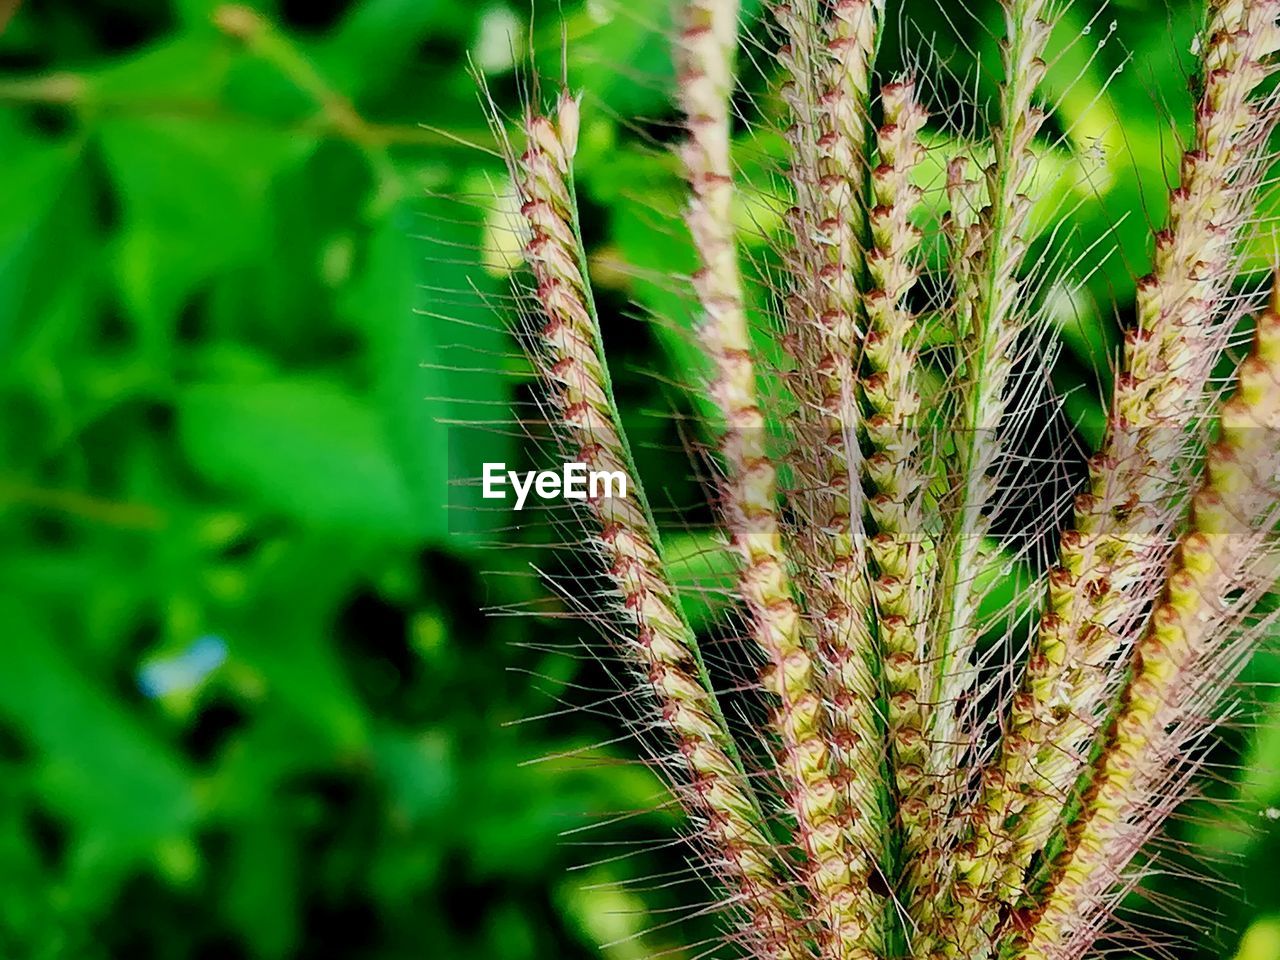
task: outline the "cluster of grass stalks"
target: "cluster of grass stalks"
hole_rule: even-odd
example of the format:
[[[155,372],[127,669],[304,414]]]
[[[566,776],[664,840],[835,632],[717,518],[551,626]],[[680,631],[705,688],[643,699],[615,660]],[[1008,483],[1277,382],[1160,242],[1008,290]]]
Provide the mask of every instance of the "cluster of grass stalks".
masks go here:
[[[573,172],[581,102],[571,95],[523,120],[524,146],[510,153],[534,283],[522,338],[546,389],[545,410],[564,458],[630,474],[631,498],[591,500],[582,541],[605,565],[610,635],[624,665],[626,695],[691,821],[694,854],[716,882],[728,944],[760,960],[927,958],[1069,960],[1098,947],[1123,898],[1160,862],[1152,843],[1204,760],[1219,702],[1270,620],[1257,605],[1274,581],[1272,551],[1280,504],[1280,312],[1237,288],[1239,240],[1251,228],[1278,110],[1268,79],[1280,40],[1280,0],[1207,0],[1193,127],[1117,364],[1104,437],[1081,487],[1015,539],[1056,544],[1012,605],[987,602],[1010,556],[1009,521],[1041,481],[1026,465],[1025,440],[1053,405],[1040,267],[1027,262],[1036,143],[1054,109],[1037,97],[1056,12],[1054,0],[1002,0],[1001,80],[990,131],[945,156],[929,156],[930,107],[921,76],[878,77],[875,65],[887,11],[873,0],[792,0],[774,7],[779,102],[789,110],[777,318],[780,366],[758,354],[740,275],[731,133],[739,16],[736,0],[691,0],[673,42],[685,131],[677,154],[689,189],[686,222],[701,263],[691,282],[698,300],[716,470],[712,499],[735,571],[737,657],[759,667],[725,699],[689,625],[613,399],[578,219]],[[948,211],[925,236],[921,186],[928,166],[945,172],[936,189]],[[1230,379],[1218,375],[1248,317],[1253,339]]]

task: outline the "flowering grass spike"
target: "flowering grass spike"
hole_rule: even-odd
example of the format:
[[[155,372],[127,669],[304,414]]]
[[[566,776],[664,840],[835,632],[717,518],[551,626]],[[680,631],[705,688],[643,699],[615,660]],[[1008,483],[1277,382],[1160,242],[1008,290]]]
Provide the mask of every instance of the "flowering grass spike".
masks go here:
[[[1199,42],[1194,123],[1179,165],[1116,366],[1103,436],[1072,499],[1028,522],[1021,501],[1053,496],[1026,447],[1058,406],[1048,375],[1055,346],[1045,292],[1072,281],[1070,266],[1036,259],[1038,165],[1061,122],[1046,81],[1064,11],[1055,0],[1003,0],[998,79],[987,135],[959,129],[958,112],[936,98],[927,62],[887,77],[876,69],[893,12],[876,0],[794,0],[772,6],[774,95],[785,111],[775,274],[777,317],[760,319],[746,294],[735,120],[740,15],[736,0],[693,0],[683,5],[672,42],[683,127],[675,158],[688,191],[684,222],[699,262],[690,284],[705,367],[701,381],[721,547],[733,572],[724,652],[710,665],[686,613],[613,394],[579,221],[573,168],[582,102],[566,92],[549,113],[531,107],[508,154],[529,273],[519,336],[542,386],[541,405],[563,461],[621,480],[628,495],[577,497],[575,535],[605,578],[597,616],[614,649],[633,726],[689,818],[692,856],[716,888],[726,953],[768,960],[1070,960],[1105,951],[1131,891],[1160,861],[1159,834],[1206,760],[1220,701],[1269,629],[1280,499],[1280,314],[1240,251],[1267,226],[1257,207],[1273,157],[1280,0],[1208,0]],[[1029,582],[1010,602],[992,599],[1016,567]],[[718,955],[716,945],[690,944],[691,955]]]

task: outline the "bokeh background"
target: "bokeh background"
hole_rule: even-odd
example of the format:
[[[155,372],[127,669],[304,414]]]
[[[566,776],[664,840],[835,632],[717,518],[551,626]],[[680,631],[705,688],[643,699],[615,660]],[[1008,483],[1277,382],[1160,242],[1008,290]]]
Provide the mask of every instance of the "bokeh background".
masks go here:
[[[679,385],[695,378],[686,301],[669,282],[691,268],[672,165],[668,0],[527,3],[496,0],[282,0],[235,8],[204,0],[9,0],[0,4],[0,760],[0,958],[318,958],[555,960],[693,958],[706,921],[667,922],[674,892],[622,881],[679,867],[669,812],[627,819],[589,840],[626,840],[642,853],[601,863],[563,830],[657,804],[658,783],[634,763],[610,719],[586,711],[521,725],[592,679],[592,664],[547,651],[575,636],[563,619],[487,617],[482,608],[527,606],[541,595],[529,564],[553,562],[534,549],[486,550],[492,519],[450,509],[449,477],[484,460],[519,460],[515,436],[450,426],[479,410],[505,411],[525,382],[498,315],[512,241],[485,197],[507,195],[472,71],[483,72],[499,109],[516,114],[536,63],[549,93],[562,73],[587,94],[579,162],[585,218],[620,395],[658,499],[688,506],[701,498],[667,411],[697,411]],[[1133,306],[1133,275],[1145,272],[1147,219],[1161,217],[1166,166],[1189,119],[1188,53],[1199,15],[1191,4],[1083,1],[1065,12],[1045,93],[1063,100],[1041,158],[1042,228],[1068,208],[1073,231],[1040,237],[1033,259],[1069,258],[1109,236],[1120,246],[1083,285],[1046,291],[1067,347],[1055,372],[1081,440],[1096,436],[1108,352]],[[1265,702],[1255,729],[1228,737],[1214,792],[1261,824],[1245,835],[1204,806],[1178,836],[1241,855],[1222,887],[1193,895],[1223,915],[1198,955],[1280,958],[1280,886],[1274,881],[1280,731]],[[939,7],[920,4],[906,20],[935,40],[934,106],[960,103],[958,80],[992,41],[965,19],[961,43]],[[743,129],[744,241],[754,264],[769,265],[767,194],[779,138]],[[698,535],[673,531],[678,553],[696,555]],[[1258,657],[1252,678],[1280,680],[1271,659]],[[993,3],[974,0],[978,22],[997,24]],[[1266,239],[1251,250],[1251,270],[1266,269]],[[1191,896],[1180,880],[1164,880],[1166,897]],[[746,4],[749,28],[760,37],[759,3]],[[764,76],[745,78],[768,110]]]

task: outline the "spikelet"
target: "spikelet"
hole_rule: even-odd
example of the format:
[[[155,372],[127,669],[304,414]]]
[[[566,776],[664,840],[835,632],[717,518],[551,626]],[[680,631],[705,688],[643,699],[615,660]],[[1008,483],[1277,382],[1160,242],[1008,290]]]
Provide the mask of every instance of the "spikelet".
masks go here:
[[[851,881],[853,857],[844,827],[842,794],[832,776],[832,751],[827,738],[816,660],[805,639],[783,542],[777,500],[777,473],[765,447],[765,421],[757,399],[756,374],[743,306],[731,209],[733,192],[729,150],[729,104],[738,12],[737,2],[706,0],[690,3],[680,42],[679,84],[689,135],[681,153],[692,194],[687,221],[702,263],[695,285],[705,314],[698,334],[716,369],[710,391],[725,420],[720,446],[726,472],[720,495],[723,522],[740,560],[738,586],[748,611],[751,630],[768,662],[762,684],[774,697],[774,725],[779,737],[780,771],[806,865],[804,876],[820,926],[822,955],[854,960],[869,956],[862,948],[867,923]]]
[[[598,524],[604,559],[634,629],[626,638],[625,659],[636,667],[688,769],[682,798],[704,828],[708,858],[742,902],[751,919],[747,935],[757,955],[775,960],[802,960],[808,956],[803,923],[797,919],[758,805],[749,789],[688,624],[665,571],[660,542],[622,433],[602,360],[599,334],[584,270],[585,259],[577,237],[570,175],[580,107],[574,98],[562,96],[556,122],[535,114],[526,121],[527,149],[512,167],[522,198],[521,212],[531,234],[525,253],[537,282],[536,300],[547,321],[538,332],[533,359],[547,387],[561,433],[574,458],[595,470],[620,471],[628,477],[631,496],[593,499],[588,505]]]
[[[843,808],[830,824],[841,832],[821,855],[829,865],[814,878],[823,895],[838,905],[834,955],[852,957],[883,952],[882,903],[870,886],[885,849],[884,790],[880,777],[883,736],[879,721],[877,652],[872,639],[863,501],[859,482],[857,360],[861,317],[859,290],[866,269],[863,252],[866,218],[863,208],[869,73],[877,22],[870,2],[842,0],[822,26],[815,3],[801,1],[776,9],[788,43],[779,57],[789,76],[782,95],[791,106],[793,122],[787,133],[794,159],[788,171],[796,200],[788,215],[793,240],[786,253],[790,276],[786,307],[791,368],[784,379],[797,404],[790,462],[793,473],[792,505],[803,523],[792,543],[804,574],[797,580],[820,652],[830,712],[833,778],[843,785]]]
[[[935,868],[930,791],[938,786],[925,774],[929,766],[922,687],[924,683],[932,545],[926,544],[918,414],[921,401],[914,382],[921,334],[904,300],[919,276],[914,254],[922,236],[912,220],[922,194],[910,181],[924,154],[918,136],[928,117],[917,101],[913,82],[905,80],[885,85],[881,94],[883,121],[876,134],[877,164],[872,172],[869,223],[871,247],[866,256],[868,288],[863,304],[868,330],[863,347],[864,365],[861,390],[868,414],[865,425],[868,455],[863,467],[868,509],[876,533],[869,542],[874,576],[871,585],[883,665],[891,769],[903,836],[901,857],[906,866],[907,893],[929,887]]]
[[[1077,498],[1073,526],[1064,533],[1022,693],[1015,698],[1003,755],[989,772],[973,839],[964,853],[961,874],[977,895],[1010,905],[1022,894],[1022,874],[1054,826],[1062,800],[1077,776],[1110,689],[1110,667],[1134,631],[1146,599],[1143,587],[1163,560],[1169,498],[1189,423],[1202,407],[1203,390],[1223,334],[1220,304],[1232,276],[1233,249],[1255,173],[1250,165],[1271,123],[1261,122],[1249,95],[1265,75],[1264,60],[1280,43],[1275,21],[1280,3],[1249,1],[1211,4],[1204,48],[1205,87],[1197,108],[1194,147],[1183,157],[1181,185],[1171,194],[1169,225],[1156,236],[1155,271],[1138,285],[1138,324],[1127,337],[1104,448],[1090,460],[1090,490]],[[983,919],[989,934],[998,906]]]
[[[1129,679],[1099,755],[1079,818],[1073,822],[1019,954],[1022,960],[1064,960],[1080,956],[1119,876],[1150,828],[1152,800],[1186,739],[1182,724],[1189,706],[1204,692],[1222,688],[1232,669],[1218,655],[1223,631],[1239,614],[1240,602],[1228,599],[1235,590],[1257,594],[1247,583],[1250,565],[1280,511],[1280,300],[1258,319],[1252,353],[1240,367],[1235,395],[1221,409],[1220,438],[1206,456],[1205,479],[1193,499],[1188,531],[1180,540],[1161,597],[1134,652]]]

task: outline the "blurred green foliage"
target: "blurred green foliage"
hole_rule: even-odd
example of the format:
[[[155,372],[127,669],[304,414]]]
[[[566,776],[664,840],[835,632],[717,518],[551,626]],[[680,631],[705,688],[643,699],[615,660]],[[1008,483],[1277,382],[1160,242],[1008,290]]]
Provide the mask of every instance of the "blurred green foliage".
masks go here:
[[[542,590],[526,573],[537,552],[483,552],[486,521],[447,510],[451,464],[516,458],[511,435],[451,429],[450,421],[509,408],[521,380],[495,311],[506,281],[485,248],[502,239],[483,207],[441,199],[503,190],[471,67],[484,72],[499,108],[516,114],[536,49],[540,73],[588,91],[580,159],[587,233],[597,263],[609,344],[646,476],[667,479],[657,502],[697,503],[700,495],[660,410],[697,403],[665,384],[694,378],[688,303],[667,281],[692,265],[678,221],[680,192],[662,143],[670,140],[668,1],[541,4],[439,0],[278,0],[248,10],[204,0],[35,0],[1,5],[0,144],[0,631],[0,958],[470,957],[636,960],[706,936],[705,920],[664,925],[682,891],[623,892],[619,880],[679,867],[670,814],[628,818],[599,835],[654,850],[573,873],[568,867],[597,858],[560,838],[562,830],[658,803],[657,781],[616,746],[617,725],[585,712],[521,726],[572,686],[597,682],[588,664],[541,650],[576,634],[556,621],[483,617],[481,607],[530,603]],[[1072,259],[1112,235],[1122,246],[1078,291],[1055,290],[1067,352],[1057,372],[1086,435],[1098,425],[1097,391],[1146,253],[1147,217],[1159,218],[1164,164],[1175,148],[1160,103],[1186,128],[1185,60],[1197,13],[1181,0],[1167,8],[1079,3],[1067,10],[1049,86],[1066,99],[1057,121],[1067,145],[1044,147],[1044,210],[1072,208],[1072,230],[1042,237],[1038,257]],[[1213,817],[1183,832],[1246,854],[1241,882],[1253,905],[1216,893],[1229,944],[1255,913],[1280,913],[1280,893],[1265,867],[1280,834],[1246,842]],[[777,135],[743,133],[744,235],[753,264],[767,271],[776,219],[759,201],[778,151]],[[1280,725],[1265,724],[1259,737],[1232,740],[1251,785],[1214,788],[1264,812],[1280,801],[1280,780],[1252,774],[1280,767]],[[911,9],[915,28],[938,33],[937,99],[951,103],[976,51],[953,39],[936,7]],[[681,579],[707,576],[703,536],[677,539]],[[1261,960],[1276,935],[1274,920],[1257,926],[1241,958]],[[648,326],[632,320],[631,301],[664,322]],[[695,620],[708,620],[708,600],[690,597]],[[1274,681],[1280,671],[1260,660],[1254,678]]]

